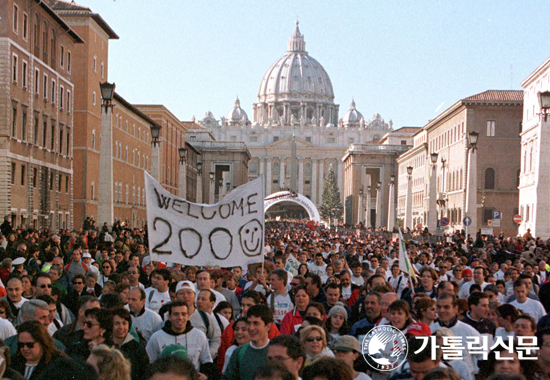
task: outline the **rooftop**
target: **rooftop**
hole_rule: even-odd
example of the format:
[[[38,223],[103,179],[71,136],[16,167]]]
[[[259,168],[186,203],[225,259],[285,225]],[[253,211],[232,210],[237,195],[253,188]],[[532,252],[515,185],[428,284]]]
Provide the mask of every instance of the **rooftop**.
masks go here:
[[[489,90],[463,99],[461,100],[468,101],[472,100],[487,101],[516,101],[523,102],[523,90]]]

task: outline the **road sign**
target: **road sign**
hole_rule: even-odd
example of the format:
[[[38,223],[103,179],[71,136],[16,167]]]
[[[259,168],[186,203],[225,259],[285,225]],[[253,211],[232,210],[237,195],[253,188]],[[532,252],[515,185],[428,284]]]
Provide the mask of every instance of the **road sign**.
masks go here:
[[[494,211],[493,209],[492,214],[492,219],[501,219],[502,214],[501,213],[500,211]]]
[[[482,228],[480,229],[481,235],[492,235],[493,233],[493,228]]]
[[[491,219],[490,218],[487,222],[489,227],[492,227],[493,225],[493,220]]]
[[[513,221],[518,224],[522,222],[522,216],[518,214],[517,214],[513,217]]]
[[[440,219],[440,225],[444,227],[448,226],[449,224],[449,218],[445,217],[444,217]]]
[[[501,219],[493,219],[492,222],[493,222],[492,225],[494,227],[500,228],[501,226]]]
[[[470,226],[472,222],[472,219],[468,216],[466,216],[463,220],[463,224],[466,226]]]

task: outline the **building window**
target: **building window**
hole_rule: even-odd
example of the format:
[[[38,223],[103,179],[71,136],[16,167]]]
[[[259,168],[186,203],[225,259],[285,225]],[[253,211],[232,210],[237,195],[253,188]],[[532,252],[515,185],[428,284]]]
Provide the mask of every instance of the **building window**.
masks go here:
[[[64,106],[64,95],[65,97],[64,91],[64,87],[62,86],[60,86],[60,98],[59,105],[61,110],[63,110]]]
[[[66,176],[65,179],[65,192],[68,193],[69,193],[69,176]]]
[[[25,90],[27,87],[27,63],[28,62],[24,61],[22,63],[22,86]]]
[[[94,56],[93,61],[93,68],[94,72],[97,72],[97,57]]]
[[[14,104],[12,106],[12,122],[11,135],[12,137],[16,137],[16,133],[17,117],[17,106],[18,105]]]
[[[25,186],[25,179],[26,171],[26,167],[25,165],[21,165],[21,175],[20,180],[21,186]]]
[[[14,5],[13,8],[13,29],[14,33],[18,34],[18,13],[19,9],[17,5]]]
[[[22,111],[21,130],[21,137],[22,141],[25,141],[27,136],[26,130],[27,118],[27,112],[25,108],[24,107]]]
[[[59,153],[62,154],[63,152],[63,140],[64,134],[62,125],[60,125],[59,134]]]
[[[11,184],[14,185],[15,183],[16,168],[16,164],[15,163],[11,163]]]
[[[52,173],[54,172],[50,173],[49,184],[49,189],[50,191],[53,190],[54,182],[54,173]]]
[[[34,84],[34,92],[37,96],[39,93],[39,69],[35,69]]]
[[[34,127],[32,131],[31,132],[33,140],[34,145],[38,144],[37,143],[38,136],[39,120],[39,116],[40,115],[36,114],[34,116]]]
[[[250,138],[250,142],[257,142],[258,140],[257,136],[251,136]]]
[[[48,96],[47,97],[48,91],[47,85],[48,83],[48,77],[45,73],[44,75],[43,78],[43,90],[44,100],[47,100]]]
[[[14,54],[12,57],[12,78],[13,82],[17,82],[18,76],[18,56]]]
[[[274,136],[273,139],[274,142],[279,141],[279,136]]]
[[[37,186],[37,180],[38,172],[37,168],[33,168],[32,185],[33,188],[36,188]]]
[[[67,53],[67,70],[70,74],[71,70],[71,53],[69,50]]]
[[[487,168],[485,172],[485,189],[495,189],[495,170],[492,168]]]
[[[96,149],[96,141],[95,137],[96,133],[94,129],[92,132],[91,143],[91,147],[92,149]]]
[[[104,78],[104,62],[101,62],[101,77]]]
[[[56,81],[52,79],[51,86],[51,100],[52,104],[55,104],[56,86]]]
[[[66,108],[68,113],[72,112],[71,111],[71,91],[67,90],[67,95]]]
[[[306,136],[305,140],[307,140],[305,141],[311,143],[311,140],[312,142],[311,136]]]
[[[27,40],[28,38],[28,15],[25,13],[23,13],[23,36],[24,40]]]
[[[95,183],[93,180],[91,183],[91,192],[90,190],[91,194],[89,195],[91,195],[91,199],[94,200],[95,198]],[[115,202],[116,200],[116,195],[115,197]],[[115,183],[115,187],[116,189],[116,185]]]
[[[53,150],[54,152],[55,140],[55,121],[53,120],[51,120],[51,133],[50,140],[51,144],[50,144],[52,152]]]
[[[63,69],[64,63],[64,47],[62,44],[60,47],[60,67],[62,67]]]
[[[92,99],[93,105],[96,105],[96,95],[95,90],[92,94]]]
[[[70,148],[70,132],[68,129],[66,136],[66,155],[69,156]]]
[[[495,133],[496,121],[490,121],[492,120],[488,121],[487,122],[487,136],[490,137],[494,137],[495,135]]]
[[[47,121],[44,117],[43,126],[43,134],[42,145],[45,149],[46,148],[47,134]]]
[[[405,140],[401,140],[401,145],[407,145],[407,141]]]

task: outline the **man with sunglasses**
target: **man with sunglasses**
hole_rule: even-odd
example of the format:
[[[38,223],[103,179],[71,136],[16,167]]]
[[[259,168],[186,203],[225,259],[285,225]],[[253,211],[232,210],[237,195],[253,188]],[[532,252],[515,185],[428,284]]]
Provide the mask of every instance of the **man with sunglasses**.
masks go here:
[[[36,298],[42,295],[46,295],[51,296],[52,288],[52,281],[49,275],[45,273],[39,273],[35,275],[32,281],[33,291]]]

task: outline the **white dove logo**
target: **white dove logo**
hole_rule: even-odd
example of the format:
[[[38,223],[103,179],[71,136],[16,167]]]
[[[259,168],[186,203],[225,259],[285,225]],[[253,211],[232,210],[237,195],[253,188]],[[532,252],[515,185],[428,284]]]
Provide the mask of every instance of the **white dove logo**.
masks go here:
[[[406,357],[408,345],[404,334],[398,329],[391,326],[376,326],[364,338],[362,344],[362,352],[368,364],[373,368],[379,371],[392,371],[400,366],[404,361]]]

